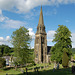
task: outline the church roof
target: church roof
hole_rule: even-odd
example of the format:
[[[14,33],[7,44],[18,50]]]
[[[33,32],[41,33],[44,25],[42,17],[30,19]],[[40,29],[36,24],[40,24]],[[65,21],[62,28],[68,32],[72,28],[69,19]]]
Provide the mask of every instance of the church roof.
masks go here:
[[[38,25],[42,25],[40,24],[44,25],[43,16],[42,7],[41,5],[40,17],[39,16],[39,21]]]
[[[47,46],[47,54],[49,54],[52,46]]]

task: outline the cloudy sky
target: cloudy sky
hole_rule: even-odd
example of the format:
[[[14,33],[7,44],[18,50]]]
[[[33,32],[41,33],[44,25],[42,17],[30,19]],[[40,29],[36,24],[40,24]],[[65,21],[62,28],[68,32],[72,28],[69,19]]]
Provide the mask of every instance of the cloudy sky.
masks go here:
[[[52,44],[53,37],[58,27],[58,25],[66,25],[68,27],[72,34],[72,47],[75,48],[75,0],[0,0],[0,46],[1,44],[5,44],[11,46],[12,46],[11,41],[10,43],[12,33],[21,26],[22,26],[26,27],[29,31],[29,33],[32,37],[33,39],[31,43],[31,47],[34,47],[34,42],[36,30],[38,24],[40,11],[40,6],[42,5],[43,12],[44,22],[46,28],[47,36],[47,45],[49,46],[53,46],[54,44],[53,42]]]

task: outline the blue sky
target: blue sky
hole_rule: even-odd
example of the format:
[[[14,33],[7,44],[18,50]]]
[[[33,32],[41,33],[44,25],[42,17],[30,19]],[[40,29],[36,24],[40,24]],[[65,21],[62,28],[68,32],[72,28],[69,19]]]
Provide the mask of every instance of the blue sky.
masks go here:
[[[36,29],[38,24],[40,12],[41,4],[42,6],[43,13],[44,23],[46,28],[47,36],[47,45],[49,46],[53,46],[54,44],[53,42],[52,44],[53,37],[58,27],[58,25],[66,25],[68,27],[72,34],[71,33],[72,37],[71,36],[72,43],[72,47],[75,48],[75,0],[0,0],[0,45],[5,44],[11,46],[12,46],[11,41],[11,36],[13,32],[14,31],[20,27],[20,26],[24,26],[25,27],[29,30],[29,34],[31,35],[33,39],[31,43],[31,48],[35,47],[34,46],[34,44],[35,34],[37,29]]]

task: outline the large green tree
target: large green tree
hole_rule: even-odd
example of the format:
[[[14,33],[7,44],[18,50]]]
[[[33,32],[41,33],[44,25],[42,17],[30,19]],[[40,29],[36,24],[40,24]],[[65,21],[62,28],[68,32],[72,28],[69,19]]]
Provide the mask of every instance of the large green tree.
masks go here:
[[[14,51],[10,49],[13,49],[7,45],[0,45],[0,57],[7,55],[12,55],[10,54]]]
[[[31,40],[31,38],[29,34],[29,31],[24,27],[20,27],[20,28],[13,32],[12,37],[12,43],[14,47],[15,55],[17,58],[16,60],[18,61],[15,61],[21,64],[24,64],[28,62],[31,54],[31,49],[29,49]]]
[[[71,49],[72,48],[71,41],[71,33],[67,27],[63,25],[58,25],[59,27],[56,32],[54,36],[53,42],[55,42],[55,44],[51,49],[51,60],[56,60],[57,62],[61,62],[62,60],[62,55],[64,50],[64,48],[70,60],[72,52]]]

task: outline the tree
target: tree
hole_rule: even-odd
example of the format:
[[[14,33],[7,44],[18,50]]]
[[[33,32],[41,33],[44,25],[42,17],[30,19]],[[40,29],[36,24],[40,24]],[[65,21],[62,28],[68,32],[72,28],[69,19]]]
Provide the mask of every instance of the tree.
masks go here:
[[[0,48],[0,58],[2,55],[1,49]]]
[[[62,60],[62,56],[64,48],[65,48],[65,50],[69,58],[69,60],[70,60],[72,52],[71,49],[72,48],[71,41],[71,33],[67,27],[63,25],[58,25],[59,27],[56,32],[54,36],[53,42],[57,43],[51,48],[51,59],[52,61],[55,60],[58,62],[61,62]]]
[[[4,47],[3,55],[9,55],[10,51],[9,53],[10,49],[7,45],[6,47]]]
[[[64,49],[62,57],[62,65],[64,68],[68,67],[69,58],[68,58],[65,48]]]
[[[14,47],[15,55],[16,56],[18,60],[16,61],[20,64],[24,64],[28,62],[30,55],[30,51],[29,47],[30,47],[31,38],[29,34],[29,31],[24,27],[20,27],[20,28],[13,32],[12,37],[12,43]]]
[[[0,45],[0,57],[7,55],[11,55],[11,54],[13,51],[14,50],[7,45]],[[11,51],[11,49],[12,49],[12,50]]]
[[[0,68],[4,67],[5,65],[6,67],[6,63],[5,59],[0,57]]]
[[[75,53],[75,48],[72,48],[72,55],[74,55]]]

